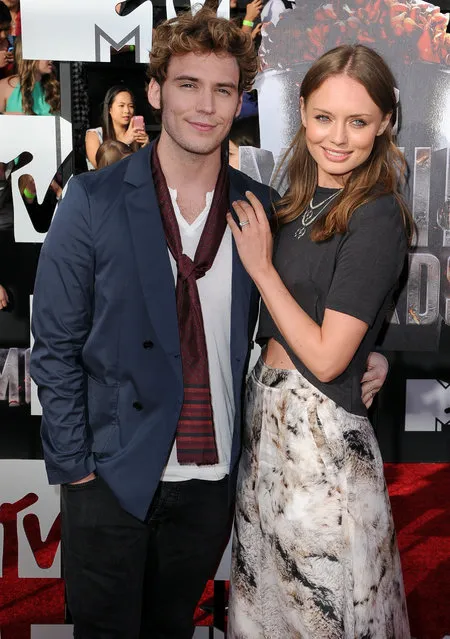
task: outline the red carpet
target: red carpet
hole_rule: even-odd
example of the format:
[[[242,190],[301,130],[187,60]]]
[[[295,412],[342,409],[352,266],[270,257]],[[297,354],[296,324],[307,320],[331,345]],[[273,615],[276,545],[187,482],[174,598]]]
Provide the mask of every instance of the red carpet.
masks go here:
[[[385,469],[400,547],[412,634],[418,639],[440,639],[450,632],[450,464],[387,464]]]
[[[450,634],[450,464],[386,464],[386,473],[401,553],[412,633],[416,639],[441,639],[446,633]],[[0,523],[4,529],[3,577],[0,581],[0,619],[1,639],[30,639],[30,624],[50,624],[63,623],[64,605],[64,591],[62,579],[19,579],[17,565],[17,512],[23,509],[23,503],[0,507]],[[59,537],[59,520],[55,525],[46,540],[42,540],[39,524],[32,516],[24,520],[24,528],[38,564],[42,567],[51,567],[56,551]],[[210,625],[212,616],[199,608],[196,614],[197,625]],[[213,585],[210,581],[202,598],[201,604],[212,605]],[[32,503],[37,498],[30,494],[25,499]]]

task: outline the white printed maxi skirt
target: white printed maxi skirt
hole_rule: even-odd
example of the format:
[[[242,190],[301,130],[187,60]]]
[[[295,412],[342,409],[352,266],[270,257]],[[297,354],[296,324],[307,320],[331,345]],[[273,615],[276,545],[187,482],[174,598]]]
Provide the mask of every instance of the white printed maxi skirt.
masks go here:
[[[243,453],[239,474],[229,612],[228,639],[410,639],[400,560],[380,453],[372,427],[367,418],[350,414],[320,392],[297,371],[284,371],[268,367],[260,359],[249,380],[246,395],[246,428]]]

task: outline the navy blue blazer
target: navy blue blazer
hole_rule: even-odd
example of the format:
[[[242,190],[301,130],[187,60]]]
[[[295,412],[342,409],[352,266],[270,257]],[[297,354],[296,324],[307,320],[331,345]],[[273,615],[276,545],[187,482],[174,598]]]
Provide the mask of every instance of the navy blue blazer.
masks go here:
[[[108,168],[76,177],[70,181],[67,193],[59,206],[41,251],[34,292],[32,326],[35,341],[31,358],[31,374],[38,386],[43,415],[41,431],[47,472],[51,485],[75,481],[95,471],[106,481],[125,509],[140,519],[144,520],[172,446],[183,399],[182,368],[173,275],[151,174],[148,147]],[[241,263],[233,241],[231,332],[230,350],[236,410],[230,472],[231,478],[240,452],[241,399],[251,340],[257,316],[258,293]],[[268,213],[276,193],[230,167],[230,202],[243,198],[246,190],[252,190],[263,203]]]

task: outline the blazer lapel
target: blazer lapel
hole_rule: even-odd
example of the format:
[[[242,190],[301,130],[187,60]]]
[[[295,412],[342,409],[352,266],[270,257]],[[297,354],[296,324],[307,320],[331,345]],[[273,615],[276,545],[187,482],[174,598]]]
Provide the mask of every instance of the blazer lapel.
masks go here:
[[[246,354],[248,349],[249,337],[248,333],[250,304],[252,290],[254,285],[250,277],[247,273],[239,257],[234,238],[233,241],[232,269],[232,294],[231,317],[231,354],[232,366],[234,361],[240,361]],[[230,210],[236,221],[238,221],[237,217],[232,207],[232,202],[241,199],[245,199],[245,185],[240,183],[241,181],[239,175],[230,170]]]
[[[127,212],[136,261],[147,310],[152,324],[163,349],[172,357],[180,354],[180,345],[175,293],[175,285],[158,204],[151,175],[150,160],[151,144],[147,148],[134,154],[130,159],[124,179],[129,186],[125,198]]]

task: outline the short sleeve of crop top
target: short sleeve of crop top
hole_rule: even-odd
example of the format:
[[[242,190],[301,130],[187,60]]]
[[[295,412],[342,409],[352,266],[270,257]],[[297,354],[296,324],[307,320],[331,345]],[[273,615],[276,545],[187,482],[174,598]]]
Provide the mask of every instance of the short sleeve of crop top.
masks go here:
[[[350,220],[348,231],[342,239],[336,257],[334,275],[325,302],[325,308],[351,315],[365,322],[371,326],[376,318],[387,292],[393,287],[399,275],[399,255],[403,255],[406,249],[406,241],[403,223],[398,204],[392,194],[378,198],[362,206],[354,212]]]

